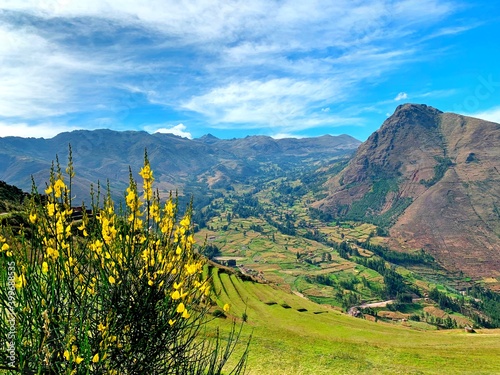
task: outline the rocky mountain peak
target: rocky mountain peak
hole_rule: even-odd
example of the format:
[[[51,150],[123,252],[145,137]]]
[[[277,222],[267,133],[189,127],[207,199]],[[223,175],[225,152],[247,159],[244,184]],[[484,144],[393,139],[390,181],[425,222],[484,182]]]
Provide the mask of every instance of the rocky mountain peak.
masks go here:
[[[333,216],[371,222],[391,228],[392,246],[404,250],[425,249],[451,269],[459,269],[476,276],[499,276],[500,252],[500,221],[497,207],[500,207],[500,190],[498,166],[500,162],[500,125],[473,118],[450,113],[444,113],[430,106],[413,104],[405,104],[397,107],[394,113],[358,149],[354,157],[340,174],[331,178],[328,183],[329,195],[315,205]],[[470,225],[474,226],[474,235],[470,230]],[[462,263],[465,256],[469,262]]]

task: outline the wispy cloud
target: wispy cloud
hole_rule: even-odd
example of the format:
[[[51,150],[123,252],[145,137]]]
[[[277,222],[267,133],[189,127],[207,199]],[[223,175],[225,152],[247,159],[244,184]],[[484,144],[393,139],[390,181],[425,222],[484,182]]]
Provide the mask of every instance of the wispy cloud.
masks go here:
[[[485,111],[473,113],[469,114],[469,116],[489,121],[494,122],[500,124],[500,106],[497,106]]]
[[[267,125],[271,127],[287,125],[291,120],[299,118],[310,117],[309,111],[311,107],[318,107],[327,98],[333,100],[342,94],[342,87],[340,82],[333,82],[328,80],[320,81],[313,81],[297,80],[289,78],[281,78],[264,81],[246,81],[230,84],[226,86],[214,88],[205,94],[191,98],[191,100],[184,104],[184,108],[200,113],[208,117],[213,123],[241,123],[257,125]],[[316,115],[317,121],[321,121],[318,116],[325,113],[319,109]],[[329,121],[326,117],[323,121]]]
[[[216,128],[246,128],[271,127],[281,134],[321,126],[359,124],[360,118],[342,112],[342,106],[357,95],[364,84],[383,80],[385,74],[406,63],[423,58],[418,45],[423,33],[435,37],[466,31],[462,26],[443,26],[437,31],[428,31],[455,12],[456,2],[452,0],[346,1],[259,0],[249,1],[196,0],[185,2],[170,0],[152,0],[145,3],[129,0],[88,1],[64,0],[4,0],[0,6],[0,117],[7,124],[63,123],[67,116],[103,118],[118,127],[124,122],[134,122],[134,110],[143,104],[157,106],[170,113],[189,114],[175,118],[187,117]],[[163,129],[182,136],[192,135],[179,125]],[[395,100],[404,99],[401,92]]]
[[[25,123],[10,123],[0,122],[0,136],[3,137],[11,136],[18,137],[47,138],[52,138],[58,134],[64,132],[68,131],[77,130],[79,127],[50,123],[44,123],[40,124],[32,125]]]
[[[394,101],[399,101],[404,100],[408,98],[408,96],[406,92],[402,92],[398,93],[396,97],[395,96]]]

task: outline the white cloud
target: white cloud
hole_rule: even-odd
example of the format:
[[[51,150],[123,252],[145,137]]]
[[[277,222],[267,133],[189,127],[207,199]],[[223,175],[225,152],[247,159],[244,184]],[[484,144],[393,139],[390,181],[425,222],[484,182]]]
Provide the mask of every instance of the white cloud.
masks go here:
[[[399,101],[407,99],[408,97],[407,93],[403,92],[400,92],[394,99],[395,101]]]
[[[122,72],[136,68],[116,57],[111,58],[101,55],[97,56],[88,56],[80,51],[73,51],[46,37],[39,35],[28,29],[13,29],[0,24],[0,115],[4,117],[16,117],[23,120],[57,116],[81,111],[92,110],[105,103],[109,94],[103,91],[103,83],[107,81],[108,76],[117,76]]]
[[[10,123],[0,122],[0,133],[1,137],[13,136],[17,137],[30,138],[51,138],[55,136],[60,133],[77,129],[77,127],[51,123],[46,123],[34,125],[30,125],[26,123]]]
[[[187,128],[183,123],[179,124],[169,128],[163,127],[155,130],[154,133],[163,133],[172,134],[185,138],[192,139],[192,136],[190,132],[186,131],[188,129]],[[151,129],[153,127],[149,126],[148,125],[147,129]]]
[[[309,81],[284,78],[262,81],[250,81],[234,82],[222,87],[217,87],[202,95],[193,97],[182,106],[185,108],[200,113],[208,117],[214,123],[227,123],[251,124],[257,126],[282,127],[295,125],[299,120],[306,129],[308,121],[311,126],[330,122],[329,117],[310,114],[309,109],[327,100],[335,100],[342,95],[342,83],[328,80]]]
[[[303,136],[296,135],[289,133],[278,133],[270,136],[274,139],[280,139],[293,138],[297,139],[304,138]]]
[[[128,114],[141,100],[173,109],[188,109],[202,115],[215,127],[261,127],[265,125],[289,131],[318,126],[355,123],[357,118],[333,115],[336,105],[355,95],[361,85],[413,59],[423,59],[413,39],[421,38],[420,30],[436,24],[454,11],[455,0],[338,1],[268,0],[194,0],[190,1],[154,0],[139,2],[132,0],[25,0],[3,0],[0,9],[0,116],[13,118],[21,124],[34,120],[47,123],[51,117],[79,113],[112,118],[115,112]],[[441,28],[441,35],[463,32],[460,28]],[[184,128],[165,128],[184,137],[190,135]],[[9,11],[23,12],[23,17],[12,16]]]
[[[485,111],[469,114],[469,116],[493,122],[498,123],[500,124],[500,105],[499,107],[495,107]]]
[[[459,91],[455,89],[447,89],[445,90],[435,90],[418,94],[412,94],[412,97],[418,98],[423,97],[421,98],[427,97],[438,98],[442,98],[451,96],[457,93]]]

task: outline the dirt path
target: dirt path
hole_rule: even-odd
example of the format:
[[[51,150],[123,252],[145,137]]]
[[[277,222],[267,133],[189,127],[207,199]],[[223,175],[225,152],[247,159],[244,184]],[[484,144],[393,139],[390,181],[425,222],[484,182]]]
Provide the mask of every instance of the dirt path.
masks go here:
[[[357,306],[360,308],[371,308],[382,307],[386,307],[388,303],[389,304],[395,301],[393,300],[389,300],[385,301],[371,303],[367,303]]]
[[[300,297],[307,299],[307,297],[303,296],[305,295],[297,291],[292,291],[292,293]]]

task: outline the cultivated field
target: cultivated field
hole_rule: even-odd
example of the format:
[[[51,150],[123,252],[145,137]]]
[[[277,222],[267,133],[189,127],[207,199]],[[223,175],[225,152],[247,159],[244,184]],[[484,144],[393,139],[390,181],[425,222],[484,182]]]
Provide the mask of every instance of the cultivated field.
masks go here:
[[[422,331],[380,322],[376,323],[347,316],[324,305],[320,305],[272,286],[242,280],[233,274],[224,273],[216,268],[211,268],[214,286],[219,295],[217,302],[221,307],[228,302],[232,305],[227,319],[216,318],[213,324],[229,328],[232,317],[240,321],[244,313],[248,316],[241,339],[246,340],[252,333],[252,338],[248,368],[248,374],[458,374],[497,374],[500,367],[500,330],[480,330],[475,334],[468,334],[460,330]]]

